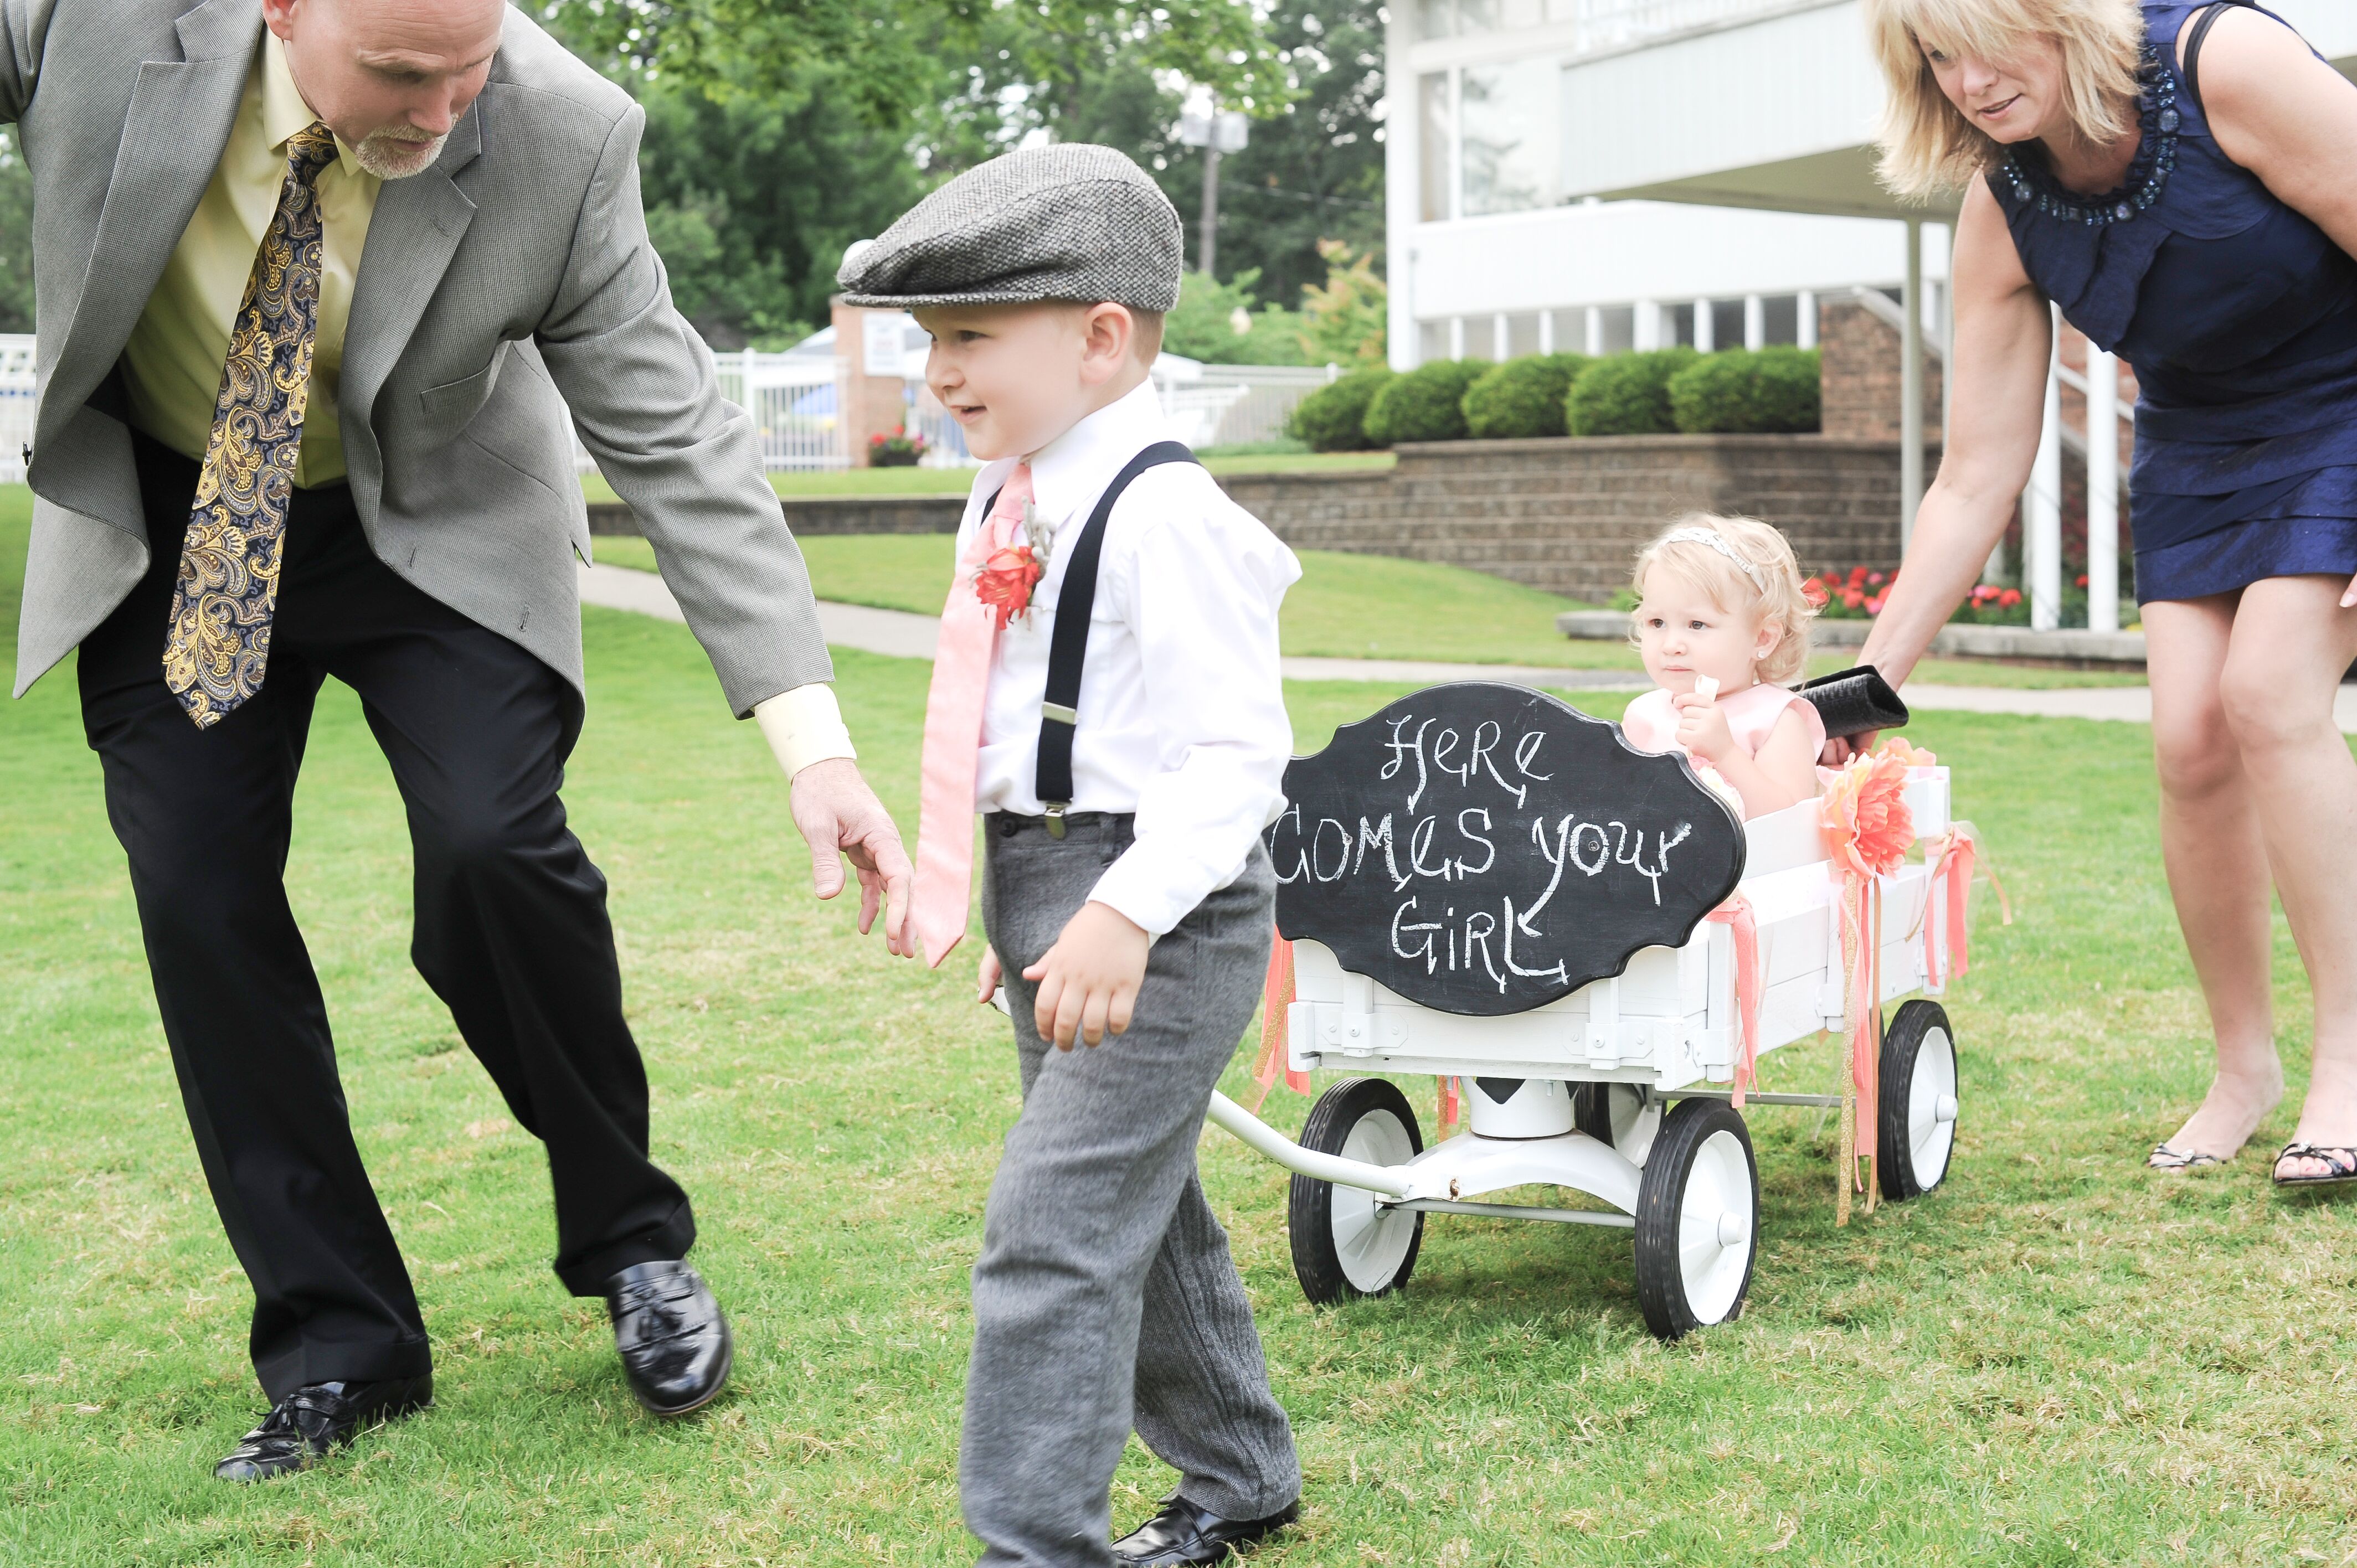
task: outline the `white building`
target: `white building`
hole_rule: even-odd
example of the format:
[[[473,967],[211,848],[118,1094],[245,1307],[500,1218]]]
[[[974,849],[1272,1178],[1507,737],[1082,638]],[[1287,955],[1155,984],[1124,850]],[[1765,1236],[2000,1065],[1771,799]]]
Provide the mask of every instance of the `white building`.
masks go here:
[[[1922,351],[1944,344],[1949,209],[1900,207],[1874,180],[1871,134],[1886,91],[1867,47],[1859,0],[1399,0],[1390,18],[1387,180],[1391,360],[1403,370],[1429,360],[1568,349],[1599,353],[1685,343],[1702,349],[1813,341],[1816,295],[1835,288],[1887,289],[1902,303],[1901,541],[1910,530],[1924,481]],[[2057,367],[2049,375],[2044,435],[2025,500],[2025,577],[2035,627],[2055,627],[2061,599],[2061,448],[2073,444],[2088,460],[2090,626],[2116,627],[2116,369],[2111,356],[2091,351],[2084,374]],[[2357,5],[2351,0],[2270,0],[2342,72],[2357,79]],[[2087,429],[2064,432],[2059,393],[2063,381],[2088,394]]]
[[[1387,48],[1392,110],[1387,136],[1392,360],[1402,368],[1443,356],[1500,357],[1549,349],[1605,352],[1683,342],[1705,348],[1811,341],[1813,294],[1855,285],[1901,290],[1907,281],[1910,227],[1924,231],[1920,317],[1937,340],[1945,267],[1945,211],[1899,207],[1874,182],[1869,138],[1884,90],[1867,49],[1857,0],[1402,0],[1393,10]],[[2274,0],[2274,5],[2342,70],[2357,74],[2357,6],[2349,0]]]

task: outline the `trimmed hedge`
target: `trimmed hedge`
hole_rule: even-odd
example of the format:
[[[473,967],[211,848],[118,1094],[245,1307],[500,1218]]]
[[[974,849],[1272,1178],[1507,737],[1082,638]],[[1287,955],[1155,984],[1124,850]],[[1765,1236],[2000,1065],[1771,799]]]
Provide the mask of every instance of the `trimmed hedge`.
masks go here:
[[[1393,378],[1381,388],[1369,406],[1364,422],[1364,434],[1372,445],[1383,447],[1407,442],[1430,442],[1463,439],[1469,435],[1462,403],[1470,384],[1491,367],[1482,360],[1436,360]]]
[[[1591,361],[1577,352],[1519,357],[1490,368],[1471,383],[1461,401],[1468,430],[1474,438],[1514,438],[1560,436],[1567,433],[1566,405],[1570,388]]]
[[[1288,416],[1288,432],[1317,452],[1363,450],[1376,445],[1365,434],[1365,418],[1372,400],[1395,373],[1387,367],[1376,367],[1351,372],[1305,396]]]
[[[1574,381],[1567,398],[1568,427],[1578,435],[1616,435],[1668,434],[1676,432],[1668,389],[1671,380],[1702,358],[1693,348],[1680,346],[1663,349],[1618,355],[1594,362]]]
[[[1775,433],[1813,432],[1821,428],[1821,370],[1818,351],[1790,347],[1770,347],[1756,350],[1732,349],[1706,356],[1675,374],[1666,386],[1675,428],[1685,433]]]

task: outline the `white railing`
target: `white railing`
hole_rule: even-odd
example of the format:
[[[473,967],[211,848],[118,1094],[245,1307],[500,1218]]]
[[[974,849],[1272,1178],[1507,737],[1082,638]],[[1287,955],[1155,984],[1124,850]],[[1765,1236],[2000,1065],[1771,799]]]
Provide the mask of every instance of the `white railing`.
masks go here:
[[[33,438],[37,402],[36,338],[29,335],[0,335],[0,483],[22,483],[27,476],[23,453]]]
[[[1198,448],[1265,443],[1284,437],[1292,410],[1308,393],[1338,378],[1339,367],[1195,366],[1166,358],[1154,379],[1173,437]]]
[[[753,416],[765,467],[771,471],[847,467],[850,462],[839,413],[842,395],[834,356],[748,351],[715,355],[721,394]],[[1174,436],[1198,447],[1271,441],[1283,435],[1286,418],[1302,397],[1340,372],[1329,368],[1209,366],[1166,358],[1154,379]],[[0,334],[0,483],[22,483],[26,477],[22,452],[33,437],[37,392],[34,337]],[[917,377],[904,381],[907,429],[926,438],[924,466],[955,467],[972,465],[960,428]],[[594,460],[576,443],[576,466],[584,475],[595,471]]]

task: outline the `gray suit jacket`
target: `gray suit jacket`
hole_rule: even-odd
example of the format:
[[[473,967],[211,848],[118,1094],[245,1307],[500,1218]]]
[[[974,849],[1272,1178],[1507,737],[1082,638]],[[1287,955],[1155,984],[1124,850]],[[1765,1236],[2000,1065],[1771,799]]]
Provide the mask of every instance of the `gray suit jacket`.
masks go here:
[[[575,553],[588,543],[565,413],[618,493],[632,506],[735,710],[832,674],[803,563],[762,472],[749,416],[719,398],[708,349],[675,311],[643,221],[635,162],[643,116],[632,102],[511,7],[488,83],[429,171],[382,187],[350,306],[339,401],[350,489],[373,551],[402,577],[583,683]],[[36,499],[20,629],[17,694],[94,628],[141,578],[149,558],[139,489],[110,373],[219,161],[261,36],[260,0],[0,0],[0,123],[16,122],[33,182],[40,398],[28,477]]]

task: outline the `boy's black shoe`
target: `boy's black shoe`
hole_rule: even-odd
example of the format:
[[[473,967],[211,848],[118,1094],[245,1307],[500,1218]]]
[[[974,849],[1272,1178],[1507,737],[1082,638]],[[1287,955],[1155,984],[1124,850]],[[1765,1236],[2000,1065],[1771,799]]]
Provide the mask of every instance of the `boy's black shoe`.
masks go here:
[[[277,1402],[256,1428],[247,1434],[237,1448],[217,1464],[213,1474],[219,1478],[242,1482],[258,1481],[312,1467],[336,1447],[348,1443],[361,1430],[432,1404],[431,1373],[415,1379],[367,1381],[333,1381],[304,1386]]]
[[[1157,1513],[1129,1535],[1113,1543],[1115,1560],[1125,1568],[1188,1568],[1225,1561],[1234,1546],[1257,1542],[1297,1520],[1298,1513],[1297,1500],[1273,1515],[1249,1521],[1230,1520],[1191,1504],[1174,1492]]]

